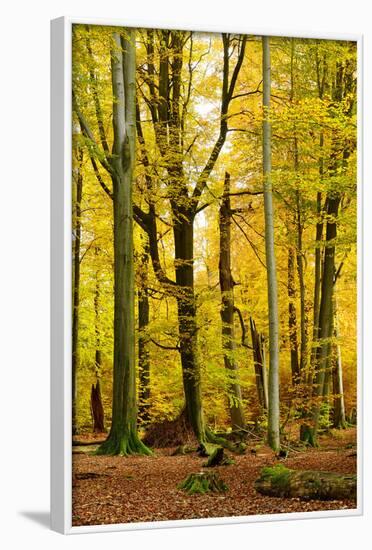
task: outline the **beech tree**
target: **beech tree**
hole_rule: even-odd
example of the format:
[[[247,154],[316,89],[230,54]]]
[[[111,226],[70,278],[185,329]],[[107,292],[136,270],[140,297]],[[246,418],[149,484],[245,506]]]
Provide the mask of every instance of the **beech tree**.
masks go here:
[[[220,242],[219,275],[222,303],[220,312],[222,323],[222,344],[225,351],[224,356],[224,361],[226,369],[228,369],[230,382],[228,390],[229,408],[232,426],[234,428],[244,427],[245,422],[242,401],[242,396],[238,376],[238,366],[234,357],[236,345],[235,343],[234,314],[235,310],[234,301],[234,290],[235,282],[232,275],[231,256],[231,222],[230,179],[230,174],[226,171],[225,176],[223,195],[221,202],[219,218]]]
[[[269,375],[268,398],[268,441],[273,450],[278,451],[280,447],[280,439],[279,430],[280,422],[279,399],[279,334],[277,282],[275,255],[274,226],[273,197],[271,175],[271,134],[270,111],[271,81],[270,46],[270,38],[266,36],[262,37],[263,98],[263,168],[264,190],[265,236],[265,242],[267,273],[268,305],[269,315]]]
[[[100,402],[110,437],[106,452],[146,452],[135,435],[134,416],[140,425],[140,433],[152,447],[150,432],[169,446],[197,440],[202,444],[228,442],[230,427],[259,430],[269,422],[268,439],[272,448],[279,449],[279,420],[283,436],[295,423],[310,444],[307,428],[322,434],[324,429],[349,417],[356,403],[355,176],[355,44],[343,42],[196,33],[162,30],[137,30],[135,42],[135,95],[124,92],[128,69],[127,30],[76,25],[73,37],[73,100],[74,144],[85,154],[80,171],[84,187],[80,205],[74,202],[74,248],[80,230],[79,278],[73,282],[79,297],[72,326],[79,329],[74,344],[75,428],[81,432],[93,429],[91,412]],[[127,130],[128,116],[134,117],[136,139]],[[74,190],[77,191],[78,157],[74,156]],[[131,328],[125,331],[119,320],[124,312]],[[134,146],[136,154],[128,169],[127,156]],[[132,428],[120,432],[128,417]],[[92,417],[98,431],[99,414]],[[333,267],[328,257],[334,246]],[[124,96],[119,93],[121,73]],[[337,308],[334,300],[337,279]],[[123,209],[131,202],[132,211]]]

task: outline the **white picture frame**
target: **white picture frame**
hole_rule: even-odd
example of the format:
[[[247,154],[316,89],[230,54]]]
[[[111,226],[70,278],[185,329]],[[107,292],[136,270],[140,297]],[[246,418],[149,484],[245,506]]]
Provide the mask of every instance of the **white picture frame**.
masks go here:
[[[73,24],[85,24],[143,28],[150,26],[140,21],[66,17],[62,17],[51,21],[51,526],[53,530],[67,534],[192,526],[292,520],[299,519],[363,515],[363,429],[362,406],[363,361],[362,350],[363,302],[362,276],[363,270],[362,209],[363,196],[362,175],[362,98],[363,36],[357,35],[323,33],[297,34],[292,31],[245,27],[233,28],[198,27],[193,25],[183,25],[178,22],[154,22],[151,28],[193,30],[204,32],[230,32],[259,35],[286,36],[356,41],[358,56],[358,270],[358,424],[358,492],[357,507],[352,510],[340,510],[185,520],[72,527],[72,476],[71,391],[71,277],[72,270],[71,223],[72,198],[71,193],[71,122],[72,118],[71,95],[71,37]]]

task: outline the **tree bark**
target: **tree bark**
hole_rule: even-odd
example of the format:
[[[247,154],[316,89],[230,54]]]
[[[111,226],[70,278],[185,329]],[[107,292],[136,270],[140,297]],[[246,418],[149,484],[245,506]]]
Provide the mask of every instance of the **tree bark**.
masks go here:
[[[238,378],[238,366],[234,357],[236,349],[234,329],[234,289],[235,283],[233,279],[231,268],[231,218],[230,189],[230,174],[225,172],[224,191],[221,203],[219,215],[220,245],[219,272],[219,277],[222,303],[220,312],[222,324],[222,345],[224,352],[224,363],[227,370],[229,378],[228,385],[228,403],[232,429],[244,427],[245,423],[243,410],[241,389]]]
[[[185,397],[187,417],[199,442],[206,441],[206,432],[202,405],[201,386],[201,377],[200,366],[197,353],[198,340],[197,336],[196,307],[194,289],[193,254],[193,219],[188,218],[189,212],[180,212],[177,208],[174,213],[175,266],[177,289],[177,303],[180,350],[184,391]]]
[[[93,420],[93,433],[101,433],[106,431],[105,427],[104,418],[104,411],[102,403],[101,391],[100,384],[100,380],[98,379],[95,384],[92,384],[91,393],[91,408]]]
[[[289,246],[288,251],[288,307],[288,321],[289,335],[290,351],[291,365],[292,383],[295,387],[300,381],[300,371],[298,351],[297,324],[296,304],[295,301],[296,297],[295,278],[295,253],[293,247]]]
[[[82,173],[83,151],[80,147],[77,151],[77,160],[76,181],[75,216],[74,217],[75,224],[74,239],[73,273],[72,320],[72,435],[78,435],[77,416],[77,372],[79,360],[78,340],[79,332],[79,317],[80,295],[80,270],[81,230],[81,205],[83,189],[83,177]]]
[[[138,327],[139,331],[138,344],[139,385],[139,407],[138,416],[142,424],[147,424],[150,419],[149,407],[150,391],[150,356],[148,347],[149,343],[149,338],[147,333],[149,322],[149,312],[150,310],[148,292],[148,263],[149,261],[148,246],[146,242],[141,258],[139,267],[140,279],[138,294]]]
[[[136,88],[135,77],[136,66],[135,55],[135,30],[125,29],[125,38],[118,33],[113,33],[114,44],[111,55],[113,103],[113,121],[114,137],[112,162],[113,178],[114,246],[114,350],[112,424],[108,438],[97,450],[98,454],[130,455],[135,453],[150,454],[149,450],[139,439],[137,429],[135,354],[134,285],[132,183],[135,157],[136,124],[135,103],[135,92]]]
[[[291,470],[281,465],[274,467],[267,467],[262,469],[261,476],[255,482],[255,489],[261,494],[269,496],[284,498],[294,498],[324,500],[333,500],[356,499],[357,487],[357,476],[352,474],[341,475],[333,472],[313,471],[301,471]]]
[[[308,374],[307,380],[310,387],[312,386],[313,378],[313,374],[312,370],[315,362],[317,343],[319,336],[319,312],[320,300],[321,280],[322,258],[322,250],[321,248],[323,232],[323,220],[319,220],[322,210],[322,195],[319,191],[317,194],[317,212],[318,220],[316,225],[315,248],[314,284],[313,313],[313,325],[312,348],[309,373]],[[321,162],[319,169],[321,180],[323,176],[323,162]],[[320,141],[320,146],[323,147],[323,136]]]
[[[95,362],[96,385],[92,384],[91,397],[91,409],[93,421],[93,432],[105,432],[104,411],[102,401],[100,381],[101,376],[102,360],[101,343],[99,311],[100,303],[100,292],[99,269],[97,269],[96,272],[95,295],[94,299],[95,321],[95,335],[96,339]],[[96,246],[95,253],[97,257],[99,253],[99,250]]]
[[[267,379],[265,359],[265,355],[263,335],[257,331],[254,320],[250,317],[250,326],[252,343],[255,374],[256,384],[259,404],[263,412],[268,409],[268,394]]]
[[[277,283],[274,240],[274,219],[271,174],[271,124],[269,119],[270,107],[271,85],[270,46],[270,40],[268,36],[263,36],[262,40],[263,60],[263,108],[264,112],[263,123],[263,163],[265,226],[265,240],[267,275],[269,322],[269,386],[268,421],[268,443],[273,450],[278,451],[280,447],[280,439],[279,432],[280,422],[279,399],[279,331],[278,312]]]
[[[344,396],[343,381],[343,371],[342,362],[341,347],[338,340],[340,336],[339,333],[337,299],[334,295],[333,309],[334,321],[334,332],[335,342],[334,346],[335,350],[335,364],[332,372],[334,400],[333,409],[333,426],[338,429],[345,428],[347,424],[346,421]]]

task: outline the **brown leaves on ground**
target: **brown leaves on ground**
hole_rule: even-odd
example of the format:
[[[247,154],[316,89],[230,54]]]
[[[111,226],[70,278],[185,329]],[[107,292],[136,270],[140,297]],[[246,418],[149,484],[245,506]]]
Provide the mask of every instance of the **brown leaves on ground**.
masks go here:
[[[278,460],[267,447],[262,447],[256,454],[248,452],[244,455],[234,457],[235,465],[216,467],[217,471],[228,487],[228,492],[224,494],[188,495],[176,486],[190,474],[200,471],[205,460],[195,453],[181,456],[170,456],[173,449],[160,449],[151,457],[116,457],[94,456],[85,452],[73,455],[73,526],[90,525],[237,516],[327,510],[353,509],[356,505],[353,500],[337,501],[302,501],[298,499],[275,498],[259,495],[254,488],[254,482],[263,466],[276,464]],[[288,468],[332,471],[340,473],[356,473],[356,457],[350,453],[350,448],[355,442],[355,429],[338,432],[337,437],[326,437],[321,442],[321,448],[292,453],[283,461]]]

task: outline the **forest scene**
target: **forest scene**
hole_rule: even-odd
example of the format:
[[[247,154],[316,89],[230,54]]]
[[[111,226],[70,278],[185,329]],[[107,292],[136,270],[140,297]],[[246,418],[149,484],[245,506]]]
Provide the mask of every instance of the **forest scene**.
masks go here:
[[[333,40],[83,25],[73,25],[72,42],[72,486],[73,526],[356,509],[357,489],[357,43]]]

